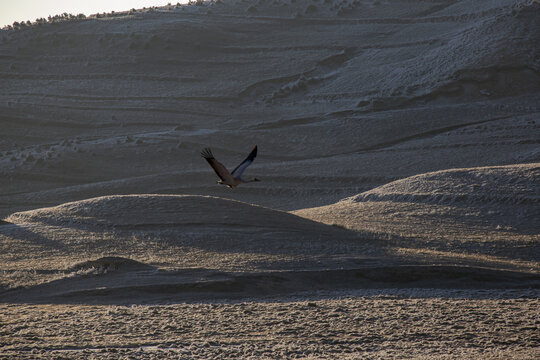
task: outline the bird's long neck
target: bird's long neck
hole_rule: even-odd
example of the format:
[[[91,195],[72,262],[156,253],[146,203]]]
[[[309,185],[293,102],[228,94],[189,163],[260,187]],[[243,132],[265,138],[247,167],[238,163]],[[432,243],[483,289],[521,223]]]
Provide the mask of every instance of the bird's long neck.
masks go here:
[[[246,179],[248,180],[239,177],[234,179],[239,183],[237,184],[242,183],[247,183],[251,182],[258,181],[258,180],[254,178],[252,179]]]
[[[247,180],[240,177],[235,177],[237,178],[234,178],[235,183],[234,186],[236,186],[242,183],[246,183],[255,182],[261,181],[260,180],[256,178],[248,179]]]

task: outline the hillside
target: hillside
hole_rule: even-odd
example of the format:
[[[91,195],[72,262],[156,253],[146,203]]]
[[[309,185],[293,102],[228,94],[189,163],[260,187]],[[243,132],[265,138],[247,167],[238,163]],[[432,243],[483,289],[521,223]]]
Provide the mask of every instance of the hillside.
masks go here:
[[[277,1],[224,1],[150,9],[0,32],[0,127],[0,215],[104,195],[143,193],[198,194],[225,197],[285,210],[325,205],[404,177],[442,169],[538,162],[539,64],[539,2],[510,0],[470,1]],[[259,145],[259,156],[249,172],[264,181],[233,191],[214,185],[214,175],[198,154],[203,147],[211,146],[219,160],[233,169],[255,143]]]
[[[538,185],[540,177],[540,164],[536,164],[444,170],[414,176],[393,182],[327,206],[299,210],[292,213],[316,221],[336,225],[363,233],[376,233],[401,251],[413,254],[426,252],[441,256],[464,257],[488,260],[501,264],[520,264],[524,267],[538,269],[540,254],[538,247],[540,238],[538,223],[540,215],[540,189]]]
[[[19,359],[389,359],[538,359],[540,298],[540,192],[540,2],[535,0],[194,0],[188,3],[75,18],[66,15],[0,32],[0,358]],[[243,175],[262,180],[230,189],[216,183],[217,177],[199,153],[206,147],[231,171],[257,144],[259,154]]]

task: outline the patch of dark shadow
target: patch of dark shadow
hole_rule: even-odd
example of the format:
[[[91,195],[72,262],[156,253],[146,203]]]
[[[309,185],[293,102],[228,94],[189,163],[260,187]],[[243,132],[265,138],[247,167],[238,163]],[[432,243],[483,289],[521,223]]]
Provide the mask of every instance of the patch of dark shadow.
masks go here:
[[[52,249],[58,251],[63,250],[67,247],[60,241],[55,241],[50,238],[37,233],[31,230],[30,228],[11,223],[7,223],[5,224],[0,224],[1,225],[0,229],[4,235],[7,235],[22,242],[39,246],[43,248],[47,248]]]
[[[394,248],[403,248],[421,250],[435,250],[457,255],[473,255],[477,258],[473,260],[465,258],[461,260],[455,259],[451,260],[455,264],[462,264],[484,266],[490,259],[483,256],[491,257],[495,256],[504,259],[535,262],[540,258],[540,248],[529,240],[513,240],[511,245],[496,240],[492,241],[480,240],[470,238],[465,241],[460,240],[454,241],[450,241],[444,237],[436,239],[432,237],[428,240],[421,237],[410,237],[388,234],[373,233],[373,235],[366,231],[363,231],[361,237],[369,239],[372,235],[373,242],[378,240],[381,247],[381,251],[386,251],[387,256],[395,255]],[[513,232],[526,235],[535,235],[534,230],[523,230],[520,229]],[[462,226],[468,226],[465,222]]]
[[[405,288],[447,289],[540,289],[540,275],[532,273],[462,266],[426,265],[389,265],[385,266],[345,269],[276,271],[248,273],[221,273],[219,277],[192,277],[188,279],[171,276],[165,280],[141,283],[135,278],[118,281],[109,286],[105,283],[97,282],[76,287],[71,283],[67,283],[61,288],[47,284],[3,294],[0,298],[0,302],[51,303],[79,303],[108,304],[181,302],[192,301],[252,298],[320,291],[339,291],[365,289],[381,289],[381,290]],[[155,274],[157,280],[160,274]]]
[[[174,283],[150,285],[115,287],[105,287],[90,289],[71,291],[54,296],[52,300],[59,303],[66,302],[73,302],[77,303],[82,302],[113,303],[131,301],[135,302],[157,297],[159,298],[170,297],[174,295],[180,295],[184,298],[192,298],[194,294],[214,294],[210,297],[215,297],[219,298],[221,294],[241,293],[245,291],[245,286],[240,282],[233,279],[225,280],[205,282],[179,283]]]
[[[10,225],[12,223],[2,220],[0,220],[0,226],[6,225]]]
[[[376,283],[391,284],[395,286],[401,286],[413,284],[417,287],[470,288],[525,288],[529,287],[540,288],[540,275],[531,273],[475,267],[462,266],[430,265],[426,266],[420,265],[404,265],[400,266],[383,267],[359,269],[355,270],[355,277]]]
[[[264,296],[283,292],[287,293],[291,290],[282,284],[288,282],[288,278],[269,273],[232,275],[225,273],[221,274],[214,274],[207,279],[187,282],[181,280],[176,283],[172,282],[153,284],[118,286],[102,286],[107,284],[96,283],[92,286],[79,289],[66,287],[62,290],[57,289],[51,292],[49,298],[44,294],[50,291],[48,283],[6,294],[5,299],[0,298],[0,302],[5,301],[10,302],[23,298],[27,301],[41,303],[91,303],[116,304],[172,300],[181,301],[193,299],[208,299],[231,298],[255,295]],[[220,279],[212,280],[212,276]]]
[[[129,271],[136,270],[148,270],[155,269],[155,267],[131,259],[120,257],[104,257],[94,260],[90,260],[78,263],[70,267],[68,271],[72,272],[77,271],[91,269],[98,269],[106,271],[119,270]]]

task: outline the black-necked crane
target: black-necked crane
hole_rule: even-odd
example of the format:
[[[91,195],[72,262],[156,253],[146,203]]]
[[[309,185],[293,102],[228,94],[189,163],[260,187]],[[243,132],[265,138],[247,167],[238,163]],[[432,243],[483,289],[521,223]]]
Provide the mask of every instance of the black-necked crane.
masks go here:
[[[254,160],[257,154],[257,146],[256,144],[250,153],[245,160],[238,165],[231,173],[225,167],[225,166],[216,160],[213,155],[210,148],[206,148],[201,152],[201,156],[206,159],[217,175],[221,179],[216,183],[227,185],[227,187],[232,188],[237,186],[242,183],[261,181],[257,178],[253,178],[249,180],[242,179],[242,174],[246,169]]]

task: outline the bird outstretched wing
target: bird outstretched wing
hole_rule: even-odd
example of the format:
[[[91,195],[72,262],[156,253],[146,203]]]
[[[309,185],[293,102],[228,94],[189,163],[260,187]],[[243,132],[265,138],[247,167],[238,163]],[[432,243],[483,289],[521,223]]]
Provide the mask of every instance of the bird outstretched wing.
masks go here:
[[[206,160],[210,165],[219,178],[223,181],[232,180],[232,178],[231,174],[225,167],[225,166],[215,159],[212,153],[210,148],[206,148],[201,151],[201,156],[206,159]]]
[[[236,178],[240,178],[242,174],[245,170],[254,160],[257,154],[257,146],[256,144],[250,153],[245,160],[236,167],[231,173],[232,176]]]

